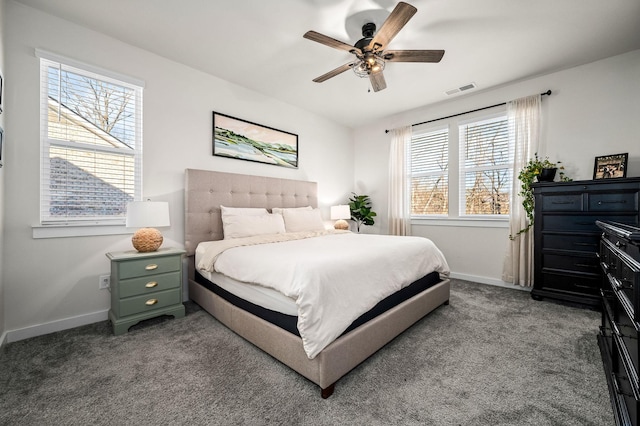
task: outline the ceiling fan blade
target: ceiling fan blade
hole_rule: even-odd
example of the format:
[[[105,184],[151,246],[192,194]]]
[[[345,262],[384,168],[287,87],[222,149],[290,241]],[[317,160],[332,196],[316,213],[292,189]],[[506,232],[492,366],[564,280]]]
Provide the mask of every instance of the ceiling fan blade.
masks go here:
[[[386,88],[386,82],[382,71],[374,73],[370,73],[369,76],[370,82],[375,93],[376,92],[380,91]]]
[[[417,11],[416,7],[404,2],[399,2],[384,22],[369,44],[368,48],[375,51],[383,50],[386,45],[391,41],[413,16]]]
[[[323,82],[348,70],[352,68],[359,61],[353,61],[353,62],[345,64],[333,70],[314,79],[312,80],[315,82],[319,83]]]
[[[361,54],[361,50],[353,46],[319,33],[315,31],[308,31],[302,36],[305,38],[322,44],[330,47],[338,49],[348,51],[346,52]]]
[[[381,56],[386,62],[428,62],[435,63],[440,62],[445,52],[444,50],[385,50]]]

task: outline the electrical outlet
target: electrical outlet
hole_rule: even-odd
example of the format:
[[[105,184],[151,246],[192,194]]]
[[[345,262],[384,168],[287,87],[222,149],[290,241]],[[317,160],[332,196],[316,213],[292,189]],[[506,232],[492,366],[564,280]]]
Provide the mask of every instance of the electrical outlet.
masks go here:
[[[99,289],[109,289],[110,287],[110,275],[103,275],[99,276]]]

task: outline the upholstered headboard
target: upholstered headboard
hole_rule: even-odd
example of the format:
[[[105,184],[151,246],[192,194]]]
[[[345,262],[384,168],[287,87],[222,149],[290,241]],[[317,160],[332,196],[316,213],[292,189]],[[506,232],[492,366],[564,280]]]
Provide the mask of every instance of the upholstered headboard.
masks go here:
[[[191,169],[186,169],[185,174],[185,248],[189,256],[194,254],[198,244],[203,241],[219,240],[223,238],[223,232],[220,205],[232,207],[264,207],[268,209],[275,207],[303,207],[308,206],[317,207],[317,182],[312,182],[256,176],[211,171]]]

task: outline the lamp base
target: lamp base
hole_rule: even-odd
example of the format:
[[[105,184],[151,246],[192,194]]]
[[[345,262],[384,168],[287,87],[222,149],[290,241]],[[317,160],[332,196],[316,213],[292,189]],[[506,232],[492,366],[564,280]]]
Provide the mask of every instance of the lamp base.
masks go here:
[[[334,227],[335,229],[344,230],[349,230],[349,225],[347,221],[343,219],[340,219],[335,222]]]
[[[132,238],[132,243],[135,249],[139,252],[152,252],[157,250],[161,245],[163,241],[163,237],[161,233],[157,229],[153,228],[141,228],[135,232]]]

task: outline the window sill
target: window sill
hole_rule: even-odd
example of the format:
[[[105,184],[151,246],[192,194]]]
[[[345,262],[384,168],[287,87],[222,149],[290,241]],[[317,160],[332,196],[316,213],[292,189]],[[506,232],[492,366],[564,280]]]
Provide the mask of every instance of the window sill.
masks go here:
[[[412,218],[410,223],[414,226],[439,226],[462,227],[496,228],[509,228],[509,218],[488,218],[484,217],[480,218],[460,218],[462,217],[455,218],[443,217],[439,218],[435,217],[431,218]]]
[[[130,234],[134,232],[123,225],[98,225],[94,224],[90,225],[78,224],[61,224],[59,225],[42,225],[32,226],[33,239],[55,238],[76,237],[93,236]]]

